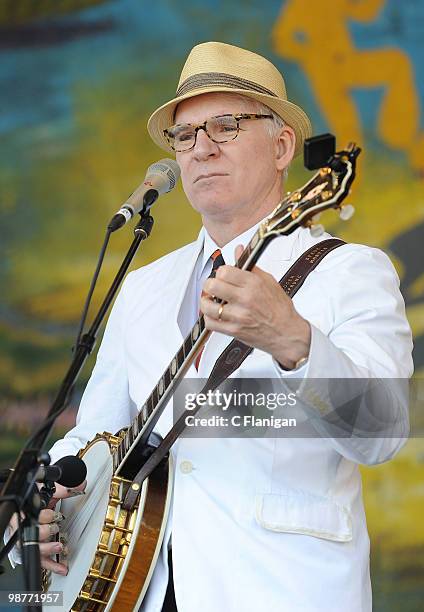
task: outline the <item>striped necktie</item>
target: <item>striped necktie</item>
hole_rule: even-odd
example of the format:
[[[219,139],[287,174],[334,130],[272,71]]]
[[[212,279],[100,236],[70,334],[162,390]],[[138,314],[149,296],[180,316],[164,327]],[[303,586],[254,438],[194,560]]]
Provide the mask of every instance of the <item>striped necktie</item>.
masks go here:
[[[220,249],[217,249],[212,253],[211,258],[213,263],[211,272],[209,276],[209,278],[214,278],[216,274],[217,269],[222,265],[226,265]]]
[[[225,265],[225,262],[221,253],[221,249],[217,249],[211,254],[212,264],[212,269],[210,274],[208,278],[214,278],[217,270],[221,265]],[[196,370],[198,370],[200,362],[204,347],[203,346],[201,350],[198,354],[195,360],[195,364]],[[201,296],[202,297],[206,294],[202,289]]]

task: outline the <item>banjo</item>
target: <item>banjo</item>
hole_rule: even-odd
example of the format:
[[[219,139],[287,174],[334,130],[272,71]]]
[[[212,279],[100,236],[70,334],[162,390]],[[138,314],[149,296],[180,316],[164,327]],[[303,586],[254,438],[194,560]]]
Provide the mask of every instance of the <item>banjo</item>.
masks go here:
[[[141,484],[132,481],[159,443],[153,429],[171,397],[211,333],[206,327],[201,314],[195,324],[129,427],[112,434],[106,432],[99,434],[80,451],[79,455],[87,465],[87,486],[85,495],[62,500],[60,509],[65,518],[60,527],[68,534],[68,553],[69,571],[66,577],[44,571],[44,587],[46,591],[63,591],[63,606],[50,606],[54,610],[92,611],[101,612],[138,610],[146,594],[161,547],[168,515],[173,479],[173,469],[171,455],[162,460]],[[260,226],[236,263],[240,269],[250,270],[271,240],[280,235],[288,235],[301,226],[310,228],[315,236],[324,230],[317,222],[320,213],[330,208],[338,209],[342,219],[348,219],[353,212],[353,207],[342,204],[354,179],[356,159],[361,149],[351,143],[346,149],[336,153],[302,188],[287,194],[265,221]],[[129,492],[136,495],[136,503],[128,509],[124,502]]]

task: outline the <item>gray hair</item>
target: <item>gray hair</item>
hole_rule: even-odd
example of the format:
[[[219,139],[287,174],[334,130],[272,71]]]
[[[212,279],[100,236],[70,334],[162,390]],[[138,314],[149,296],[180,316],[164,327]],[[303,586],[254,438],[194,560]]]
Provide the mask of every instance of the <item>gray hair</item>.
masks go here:
[[[245,104],[248,104],[250,109],[254,112],[260,114],[269,114],[273,117],[271,120],[265,122],[267,130],[271,138],[277,137],[280,133],[282,128],[286,125],[283,119],[269,107],[265,104],[245,95],[237,93],[233,93],[232,96],[236,97]],[[289,165],[282,171],[282,187],[287,179],[288,173]]]

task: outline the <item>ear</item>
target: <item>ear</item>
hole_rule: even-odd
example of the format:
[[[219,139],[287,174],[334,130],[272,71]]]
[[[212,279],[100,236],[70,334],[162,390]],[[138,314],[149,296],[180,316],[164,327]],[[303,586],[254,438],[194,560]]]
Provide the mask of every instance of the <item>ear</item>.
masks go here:
[[[284,125],[281,129],[280,133],[275,143],[275,161],[277,170],[282,171],[289,165],[293,158],[295,148],[296,138],[294,130],[289,125]]]

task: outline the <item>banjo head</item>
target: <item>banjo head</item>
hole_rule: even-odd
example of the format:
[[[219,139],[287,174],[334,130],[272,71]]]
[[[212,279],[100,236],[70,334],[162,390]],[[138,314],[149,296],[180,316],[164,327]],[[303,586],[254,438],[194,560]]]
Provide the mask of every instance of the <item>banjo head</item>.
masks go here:
[[[60,510],[65,517],[61,524],[61,532],[68,537],[68,576],[49,573],[48,590],[63,592],[63,606],[48,606],[55,612],[80,611],[78,610],[108,612],[125,609],[138,609],[149,585],[163,539],[172,491],[172,459],[165,461],[143,482],[138,502],[131,511],[123,510],[122,504],[127,488],[132,482],[114,474],[112,449],[118,438],[106,433],[98,436],[79,453],[87,465],[87,486],[85,495],[62,500]],[[134,589],[134,579],[139,587]]]
[[[54,573],[50,573],[49,586],[49,591],[63,591],[63,606],[51,606],[50,609],[63,612],[71,609],[90,570],[101,537],[108,506],[111,482],[113,474],[113,461],[109,444],[105,438],[101,438],[88,445],[81,455],[87,466],[87,483],[86,494],[61,501],[60,510],[65,517],[60,526],[60,530],[68,539],[68,576],[61,576]]]

